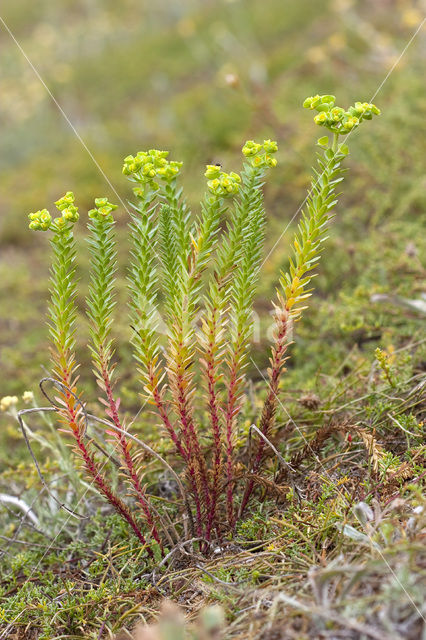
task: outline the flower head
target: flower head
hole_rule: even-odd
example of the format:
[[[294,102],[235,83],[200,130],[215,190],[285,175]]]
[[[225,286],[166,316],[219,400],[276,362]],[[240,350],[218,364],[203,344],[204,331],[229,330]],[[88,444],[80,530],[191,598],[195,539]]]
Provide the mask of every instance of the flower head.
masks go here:
[[[340,122],[343,118],[345,114],[345,112],[343,108],[338,107],[334,107],[330,112],[331,119],[335,122]]]
[[[66,220],[73,223],[77,221],[79,218],[78,209],[77,207],[73,205],[69,205],[68,207],[63,209],[62,212],[62,217]]]
[[[45,231],[49,229],[51,225],[52,219],[50,214],[47,209],[43,209],[34,213],[30,213],[28,217],[30,221],[29,226],[30,229],[38,231]]]
[[[0,399],[0,411],[5,412],[9,410],[13,407],[17,405],[18,401],[18,397],[16,396],[4,396],[4,397]]]
[[[218,163],[217,165],[206,165],[206,170],[204,174],[205,177],[211,180],[211,179],[215,179],[219,177],[221,173],[221,167]]]
[[[265,152],[270,154],[272,153],[276,153],[278,150],[278,146],[276,141],[273,141],[269,139],[264,141],[263,146]]]
[[[129,155],[124,158],[124,162],[123,166],[122,171],[124,175],[131,175],[139,171],[142,166],[142,162],[140,158],[132,156],[133,155]]]
[[[70,191],[68,191],[64,196],[55,202],[55,205],[59,211],[62,211],[69,207],[69,206],[74,204],[75,198],[74,193]]]
[[[321,96],[317,95],[316,96],[312,96],[305,99],[303,106],[304,108],[315,109],[318,104],[320,104],[321,100]]]
[[[327,113],[323,112],[319,112],[314,118],[314,122],[319,125],[325,125],[327,122]]]
[[[61,216],[60,217],[56,217],[53,221],[53,227],[55,231],[62,231],[66,229],[67,227],[67,219]]]
[[[363,119],[371,120],[373,115],[379,115],[380,111],[374,104],[357,102],[346,110],[335,105],[335,96],[331,95],[317,95],[312,97],[306,98],[303,104],[304,108],[314,109],[318,112],[313,121],[320,126],[324,126],[329,130],[335,133],[345,134],[357,127]]]
[[[352,116],[353,117],[346,118],[343,123],[343,128],[348,131],[349,131],[353,129],[358,126],[360,122],[359,118]]]
[[[40,210],[34,213],[30,213],[28,217],[30,221],[29,228],[35,230],[45,231],[51,229],[60,230],[66,228],[66,223],[68,222],[73,224],[79,219],[78,208],[74,203],[75,199],[74,193],[68,190],[65,195],[55,202],[55,206],[61,213],[61,217],[56,217],[52,224],[52,217],[47,209]]]
[[[134,156],[129,155],[124,159],[123,170],[123,174],[129,176],[133,180],[138,182],[142,185],[148,186],[151,190],[156,191],[159,187],[156,181],[155,183],[153,178],[158,178],[165,182],[169,182],[177,176],[183,163],[175,161],[168,161],[167,159],[169,152],[153,149],[146,151],[140,151]],[[138,197],[143,197],[144,191],[137,193]]]
[[[28,404],[34,401],[34,395],[32,391],[25,391],[22,396],[22,400],[23,400],[25,404]]]
[[[263,144],[257,143],[252,140],[246,142],[242,150],[243,153],[246,157],[251,159],[252,166],[260,168],[273,167],[277,166],[277,160],[270,155],[277,152],[278,148],[277,142],[269,139],[264,141]]]
[[[262,145],[253,141],[254,140],[248,140],[243,147],[242,151],[245,156],[248,157],[256,156],[262,149]]]
[[[75,197],[73,192],[69,191],[61,198],[54,203],[56,207],[62,214],[63,219],[68,222],[73,223],[77,222],[79,218],[78,207],[74,205]],[[64,226],[62,222],[60,226]]]
[[[135,187],[132,189],[134,194],[139,198],[144,198],[145,192],[144,188],[142,187]]]
[[[207,178],[212,177],[207,183],[210,192],[217,197],[221,197],[235,194],[238,192],[241,179],[239,175],[234,172],[228,173],[222,171],[220,166],[212,165],[207,165],[207,169],[205,175]]]
[[[95,207],[88,212],[89,218],[99,221],[104,221],[113,222],[112,210],[113,211],[117,209],[117,205],[110,203],[106,197],[100,198],[95,198]]]

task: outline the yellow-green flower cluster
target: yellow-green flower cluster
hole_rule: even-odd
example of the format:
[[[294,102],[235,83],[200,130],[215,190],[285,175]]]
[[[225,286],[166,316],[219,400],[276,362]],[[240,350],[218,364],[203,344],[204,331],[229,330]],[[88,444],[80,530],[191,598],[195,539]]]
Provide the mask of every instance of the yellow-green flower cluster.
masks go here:
[[[74,223],[79,219],[78,208],[74,205],[75,198],[73,192],[68,191],[62,198],[55,202],[56,208],[61,212],[61,216],[54,219],[53,224],[51,215],[47,209],[40,210],[34,213],[30,213],[28,217],[30,221],[29,228],[33,230],[45,231],[53,228],[59,230],[66,228],[68,223]]]
[[[160,179],[168,183],[177,176],[183,163],[175,161],[168,161],[167,158],[170,152],[151,149],[151,150],[138,152],[136,156],[129,155],[124,159],[124,163],[122,171],[124,175],[133,176],[139,182],[150,187],[152,189],[156,191],[159,187],[154,178]]]
[[[112,222],[113,220],[112,211],[117,210],[117,205],[110,203],[106,197],[101,198],[95,198],[95,208],[91,209],[88,213],[89,217],[96,220],[100,221],[104,220],[105,221]]]
[[[277,164],[277,160],[270,155],[277,152],[278,146],[276,142],[268,139],[269,140],[264,140],[263,144],[257,143],[252,140],[246,142],[242,150],[243,154],[248,158],[251,158],[251,162],[252,166],[261,168],[266,167],[275,167]]]
[[[134,187],[132,190],[135,195],[139,198],[143,198],[145,194],[145,192],[143,188],[138,186],[139,187]]]
[[[379,115],[380,111],[374,104],[357,102],[346,110],[335,105],[335,96],[331,95],[318,95],[306,98],[303,104],[304,108],[318,111],[314,118],[315,123],[326,128],[335,133],[347,133],[360,125],[362,119],[371,120],[374,115]]]
[[[28,217],[30,221],[29,226],[30,229],[38,231],[45,231],[49,229],[51,225],[52,219],[50,214],[47,209],[43,209],[34,213],[30,213]]]
[[[207,184],[210,191],[214,196],[221,197],[235,194],[238,192],[241,179],[239,175],[235,172],[227,173],[222,171],[220,165],[207,165],[205,176],[208,180]]]
[[[74,205],[75,197],[73,193],[69,191],[61,198],[55,202],[55,205],[59,211],[61,211],[63,219],[69,222],[74,223],[79,219],[78,208]]]

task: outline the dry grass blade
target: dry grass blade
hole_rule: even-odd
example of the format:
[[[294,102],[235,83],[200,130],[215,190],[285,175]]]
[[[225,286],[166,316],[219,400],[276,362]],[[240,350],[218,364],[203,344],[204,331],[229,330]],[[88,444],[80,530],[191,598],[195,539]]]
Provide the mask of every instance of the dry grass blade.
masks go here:
[[[386,452],[383,446],[376,440],[375,436],[364,428],[357,425],[353,425],[352,428],[360,437],[364,445],[375,473],[379,472],[379,465],[380,461],[384,458]]]

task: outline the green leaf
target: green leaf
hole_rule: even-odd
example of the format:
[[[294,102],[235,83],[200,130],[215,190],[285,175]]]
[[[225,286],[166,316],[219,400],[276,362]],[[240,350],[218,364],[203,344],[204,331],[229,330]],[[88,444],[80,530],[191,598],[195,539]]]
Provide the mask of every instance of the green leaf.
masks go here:
[[[329,140],[328,136],[322,136],[317,140],[317,144],[322,147],[326,147],[328,145],[329,141]]]
[[[326,104],[319,104],[319,105],[315,107],[318,112],[328,112],[330,108],[330,104],[324,103]]]

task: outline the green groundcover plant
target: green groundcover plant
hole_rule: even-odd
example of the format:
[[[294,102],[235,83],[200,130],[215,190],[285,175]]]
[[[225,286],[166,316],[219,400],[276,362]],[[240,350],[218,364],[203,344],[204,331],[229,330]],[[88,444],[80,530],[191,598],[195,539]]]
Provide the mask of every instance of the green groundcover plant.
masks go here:
[[[133,184],[134,199],[129,230],[131,248],[128,272],[129,322],[132,329],[132,346],[144,397],[154,409],[161,429],[168,435],[181,466],[174,469],[189,527],[183,529],[198,540],[205,552],[233,530],[238,520],[242,518],[254,493],[254,475],[260,472],[277,411],[280,379],[283,372],[294,323],[300,320],[312,290],[312,282],[337,200],[336,186],[343,180],[342,162],[349,150],[341,138],[380,111],[373,104],[357,102],[347,110],[335,105],[334,95],[307,97],[303,107],[316,111],[315,122],[328,132],[317,141],[321,150],[292,248],[289,270],[280,277],[273,312],[275,325],[264,402],[256,425],[257,443],[245,461],[246,473],[237,472],[236,439],[245,391],[245,373],[253,327],[252,310],[260,271],[265,225],[262,189],[267,172],[276,166],[277,143],[268,139],[261,143],[247,141],[243,148],[244,162],[241,174],[224,172],[219,164],[206,166],[207,189],[198,215],[193,219],[178,181],[182,163],[168,160],[168,151],[148,150],[125,158],[123,172]],[[75,351],[77,281],[75,277],[76,247],[73,230],[79,216],[73,192],[68,192],[55,203],[60,215],[53,218],[45,208],[29,215],[31,229],[50,232],[53,254],[50,283],[49,326],[51,342],[52,379],[57,394],[53,402],[62,430],[66,433],[86,474],[108,502],[126,520],[150,556],[174,541],[145,487],[144,472],[147,456],[160,456],[134,435],[124,420],[117,391],[112,330],[116,304],[115,289],[116,253],[114,212],[117,206],[100,197],[89,212],[88,241],[91,258],[90,283],[86,299],[93,370],[102,393],[100,400],[105,416],[89,416],[80,386]],[[108,476],[102,455],[106,449],[91,438],[88,427],[94,418],[103,426],[105,441],[114,442],[114,457],[139,509],[130,508]]]

